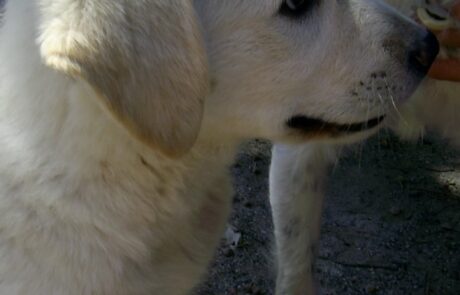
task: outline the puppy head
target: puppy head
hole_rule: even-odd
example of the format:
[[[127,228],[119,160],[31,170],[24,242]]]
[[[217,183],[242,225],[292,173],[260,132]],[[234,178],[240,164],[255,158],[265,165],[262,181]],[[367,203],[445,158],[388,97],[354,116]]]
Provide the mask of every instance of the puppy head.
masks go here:
[[[378,1],[370,0],[347,0],[339,1],[317,0],[240,0],[228,1],[196,0],[197,10],[202,20],[208,44],[212,79],[215,85],[207,102],[203,130],[209,130],[208,134],[225,134],[246,138],[261,137],[279,141],[301,141],[313,139],[347,141],[360,139],[375,132],[386,117],[393,116],[395,105],[409,97],[426,73],[437,52],[435,38],[419,25]]]
[[[203,43],[193,7],[190,0],[147,1],[103,0],[40,0],[41,33],[40,38],[41,54],[44,61],[48,66],[77,78],[85,79],[96,91],[100,98],[119,120],[144,142],[170,155],[177,155],[184,152],[192,146],[197,136],[201,124],[204,100],[208,90],[207,61]]]

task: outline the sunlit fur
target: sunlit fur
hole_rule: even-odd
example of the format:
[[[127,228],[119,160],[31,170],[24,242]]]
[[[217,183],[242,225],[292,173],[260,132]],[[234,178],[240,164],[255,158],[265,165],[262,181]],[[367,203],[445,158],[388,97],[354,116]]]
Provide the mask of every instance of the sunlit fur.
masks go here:
[[[409,71],[403,60],[410,45],[425,34],[421,28],[374,1],[362,0],[322,1],[303,17],[293,19],[277,13],[282,0],[137,0],[8,0],[0,33],[0,295],[174,295],[187,294],[201,279],[223,231],[228,214],[232,195],[228,171],[239,143],[243,140],[258,137],[289,143],[309,140],[315,137],[289,128],[286,123],[293,116],[304,116],[340,124],[363,122],[393,109],[393,100],[404,100],[421,79]],[[370,131],[329,140],[344,142],[363,138],[374,132]],[[291,277],[281,280],[289,287]],[[278,294],[297,294],[288,290]]]

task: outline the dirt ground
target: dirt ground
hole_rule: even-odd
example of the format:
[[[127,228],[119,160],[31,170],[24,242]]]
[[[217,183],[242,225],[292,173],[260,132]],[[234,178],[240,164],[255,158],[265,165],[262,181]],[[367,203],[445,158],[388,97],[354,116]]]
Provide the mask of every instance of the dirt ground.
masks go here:
[[[355,147],[345,154],[334,170],[331,177],[325,205],[320,252],[316,274],[323,294],[391,294],[400,295],[419,294],[460,295],[460,154],[448,149],[445,142],[430,137],[417,144],[402,143],[388,132],[372,139],[366,144]],[[248,145],[241,153],[233,169],[236,188],[231,224],[242,234],[239,245],[234,252],[223,246],[219,249],[216,260],[210,270],[208,279],[196,294],[203,295],[246,294],[273,294],[274,274],[271,260],[272,228],[268,198],[267,183],[270,149],[267,143],[255,142]]]

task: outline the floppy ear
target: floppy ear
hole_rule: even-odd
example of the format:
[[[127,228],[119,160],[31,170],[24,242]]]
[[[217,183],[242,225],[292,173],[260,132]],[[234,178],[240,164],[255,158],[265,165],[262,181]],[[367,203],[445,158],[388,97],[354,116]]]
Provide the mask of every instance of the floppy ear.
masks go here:
[[[201,123],[204,99],[207,94],[209,81],[205,49],[191,0],[40,0],[41,22],[40,49],[43,60],[49,66],[70,75],[83,78],[91,85],[113,113],[133,132],[142,140],[170,155],[178,155],[188,150],[196,139]]]

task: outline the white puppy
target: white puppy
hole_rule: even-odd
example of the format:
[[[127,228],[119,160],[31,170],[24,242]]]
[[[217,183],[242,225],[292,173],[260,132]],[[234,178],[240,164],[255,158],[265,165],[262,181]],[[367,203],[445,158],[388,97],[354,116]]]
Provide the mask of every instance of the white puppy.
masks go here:
[[[312,289],[311,266],[314,262],[315,251],[319,236],[324,184],[328,175],[328,169],[336,160],[337,144],[317,141],[306,145],[280,144],[274,146],[270,174],[270,199],[273,213],[277,250],[278,274],[277,284],[278,294],[310,294]],[[460,144],[460,83],[426,80],[408,102],[402,106],[396,102],[394,106],[396,110],[387,121],[389,126],[397,131],[402,137],[412,139],[420,137],[427,128],[435,129],[454,143]],[[408,15],[413,15],[420,1],[392,0],[390,2]],[[382,28],[389,25],[382,23]],[[376,92],[374,98],[380,95]]]
[[[357,0],[334,1],[274,0],[138,0],[10,0],[6,5],[0,39],[0,295],[172,295],[188,293],[200,280],[222,233],[228,213],[232,194],[227,171],[240,141],[256,137],[287,142],[302,142],[314,138],[345,140],[360,139],[376,131],[395,101],[403,100],[411,94],[425,74],[437,52],[435,38],[421,27],[375,1]],[[297,274],[288,269],[281,280],[280,294],[294,294],[307,284],[295,289],[283,283]]]

